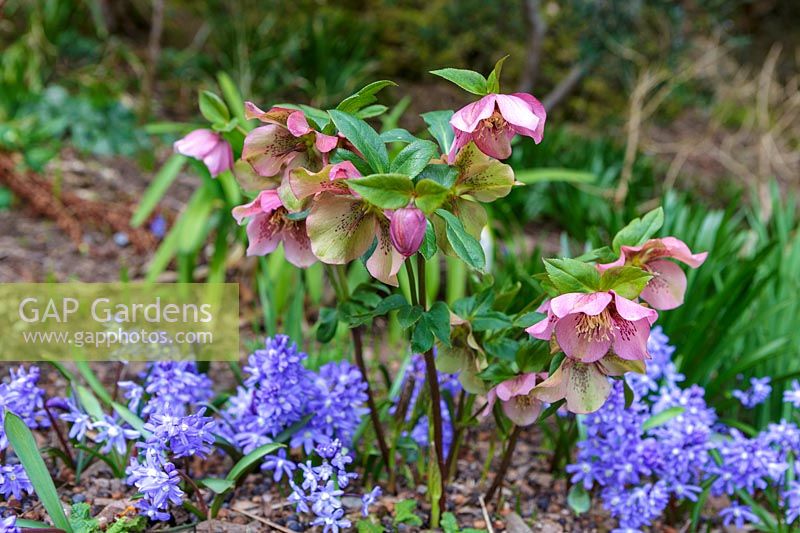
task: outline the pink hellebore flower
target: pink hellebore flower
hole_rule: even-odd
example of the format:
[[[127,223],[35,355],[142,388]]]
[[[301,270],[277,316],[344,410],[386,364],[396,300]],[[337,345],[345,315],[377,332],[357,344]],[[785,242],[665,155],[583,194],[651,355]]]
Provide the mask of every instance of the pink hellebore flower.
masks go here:
[[[629,264],[640,266],[654,276],[645,287],[640,296],[655,309],[664,310],[673,309],[683,304],[687,281],[686,275],[680,267],[673,262],[666,260],[670,258],[682,262],[693,268],[700,267],[707,257],[707,252],[693,254],[685,243],[674,237],[667,237],[658,239],[650,239],[641,246],[631,247],[622,245],[620,258],[612,263],[597,265],[600,271]]]
[[[246,136],[243,147],[242,158],[250,163],[253,168],[259,175],[268,177],[277,175],[283,170],[288,170],[299,167],[318,169],[327,162],[327,154],[337,146],[339,137],[323,134],[312,129],[302,111],[275,107],[266,112],[260,109],[251,102],[245,102],[245,114],[248,119],[255,118],[268,125],[255,128]]]
[[[455,131],[454,143],[447,158],[451,164],[460,149],[473,141],[483,153],[497,159],[507,159],[511,154],[510,141],[516,133],[531,137],[537,144],[541,142],[546,118],[546,111],[540,102],[533,96],[525,93],[515,93],[510,95],[500,94],[490,94],[466,106],[455,113],[449,122]]]
[[[537,373],[526,373],[505,381],[491,389],[488,394],[488,403],[484,413],[490,413],[496,400],[500,399],[503,411],[510,420],[519,426],[528,426],[534,423],[538,418],[543,406],[542,402],[531,393],[537,384]],[[547,374],[543,372],[540,376],[541,380],[545,379]]]
[[[559,346],[568,357],[584,363],[591,363],[599,360],[611,351],[624,360],[643,360],[649,358],[647,346],[651,326],[658,316],[656,311],[621,296],[612,291],[589,293],[567,293],[554,298],[540,307],[540,311],[547,311],[548,317],[525,330],[537,339],[550,340],[554,332]]]
[[[395,248],[405,257],[409,257],[418,251],[424,239],[427,226],[427,220],[423,212],[419,209],[415,207],[406,207],[394,211],[390,217],[390,235],[391,241]]]
[[[306,232],[305,220],[292,220],[287,218],[288,212],[283,205],[278,195],[278,190],[263,190],[251,203],[235,207],[232,212],[234,218],[241,225],[243,218],[250,218],[247,228],[249,244],[246,255],[265,255],[273,252],[282,240],[286,258],[293,265],[303,268],[309,266],[317,260],[311,250],[311,244]]]
[[[209,170],[210,174],[214,177],[227,170],[233,168],[233,152],[230,144],[217,133],[209,129],[199,129],[193,131],[173,144],[173,148],[176,153],[202,160]]]

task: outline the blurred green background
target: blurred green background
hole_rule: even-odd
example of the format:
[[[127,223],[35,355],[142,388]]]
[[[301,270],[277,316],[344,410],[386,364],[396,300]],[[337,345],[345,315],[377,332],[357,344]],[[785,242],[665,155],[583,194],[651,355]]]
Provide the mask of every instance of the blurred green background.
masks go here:
[[[262,106],[290,100],[326,109],[374,79],[393,79],[402,87],[380,94],[390,111],[374,120],[376,127],[394,128],[403,109],[402,127],[424,130],[419,112],[461,107],[470,97],[426,72],[448,66],[487,72],[504,54],[503,90],[531,92],[546,104],[549,120],[542,145],[521,142],[510,161],[526,185],[492,207],[496,285],[530,284],[529,276],[541,269],[541,253],[574,256],[606,242],[626,221],[662,203],[668,220],[663,232],[685,239],[694,250],[711,252],[704,268],[691,273],[686,305],[663,316],[661,323],[678,347],[678,357],[689,380],[706,386],[710,398],[737,419],[730,391],[751,376],[772,375],[777,391],[800,374],[800,217],[796,211],[800,179],[800,3],[789,0],[634,0],[364,1],[0,0],[0,149],[7,165],[0,167],[0,233],[6,234],[0,259],[0,279],[100,279],[107,275],[135,279],[144,275],[153,252],[131,251],[126,240],[138,235],[123,226],[169,152],[173,135],[163,123],[198,121],[197,90],[217,90],[219,72],[227,73],[243,95]],[[269,332],[283,323],[313,325],[314,313],[303,319],[303,308],[321,301],[320,277],[303,276],[305,293],[280,293],[299,273],[282,269],[277,255],[244,268],[265,270],[278,287],[276,296],[265,283],[251,285],[260,326]],[[177,280],[240,269],[241,245],[215,242],[221,222],[208,207],[195,248],[161,256],[158,272],[174,269]],[[99,235],[72,245],[47,220],[54,219],[63,232],[73,214],[83,224],[66,192],[76,192],[124,215],[122,223],[99,212],[89,217]],[[176,169],[167,181],[178,184],[158,198],[168,226],[183,209],[200,180]],[[771,402],[738,417],[760,426],[782,414],[779,393]],[[454,299],[475,281],[463,273],[442,280],[442,290]],[[40,180],[32,192],[25,185],[29,170]],[[33,202],[37,195],[52,195],[56,201]]]

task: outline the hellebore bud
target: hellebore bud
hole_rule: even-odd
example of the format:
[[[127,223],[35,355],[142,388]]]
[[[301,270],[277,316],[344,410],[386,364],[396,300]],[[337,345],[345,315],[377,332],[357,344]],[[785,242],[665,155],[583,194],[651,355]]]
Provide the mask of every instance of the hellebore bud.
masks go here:
[[[403,256],[409,257],[418,251],[423,241],[425,234],[427,225],[427,221],[423,212],[417,208],[413,207],[406,207],[394,211],[391,217],[390,230],[390,237],[394,246]]]

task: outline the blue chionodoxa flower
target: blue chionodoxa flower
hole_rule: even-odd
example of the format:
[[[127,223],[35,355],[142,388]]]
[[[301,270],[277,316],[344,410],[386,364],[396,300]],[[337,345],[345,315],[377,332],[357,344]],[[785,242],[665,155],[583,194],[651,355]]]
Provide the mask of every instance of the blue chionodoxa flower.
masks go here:
[[[764,402],[769,396],[772,390],[770,383],[772,378],[768,377],[758,378],[754,377],[750,379],[750,388],[746,390],[732,390],[732,396],[740,401],[743,406],[747,408],[752,408]]]
[[[93,437],[94,442],[103,444],[99,451],[103,454],[110,453],[112,449],[121,455],[127,453],[127,440],[135,440],[139,438],[139,432],[135,430],[126,428],[115,419],[106,415],[104,420],[92,423],[92,429],[98,431]]]
[[[794,423],[786,421],[771,424],[759,434],[749,437],[719,422],[715,411],[706,404],[703,389],[695,384],[684,389],[679,386],[684,379],[670,359],[674,350],[659,327],[654,327],[648,342],[648,350],[653,359],[647,363],[647,375],[629,374],[626,379],[634,392],[634,402],[626,409],[622,382],[615,381],[609,401],[600,409],[579,419],[586,431],[586,438],[578,443],[578,451],[575,462],[567,467],[572,483],[581,484],[587,491],[597,488],[602,503],[618,521],[620,531],[638,531],[651,525],[662,516],[670,500],[696,502],[702,492],[701,486],[708,481],[713,496],[734,495],[740,490],[754,496],[772,490],[782,497],[780,504],[790,525],[800,514],[800,484],[785,481],[790,466],[800,451],[800,430]],[[721,514],[726,524],[756,523],[758,519],[751,509],[735,502]],[[754,378],[748,391],[740,395],[746,404],[763,402],[769,394],[769,379]],[[647,430],[643,429],[644,423],[654,415],[669,410],[675,413],[665,421]],[[788,390],[784,401],[793,402],[796,394]]]
[[[180,487],[180,474],[173,464],[165,459],[162,452],[156,449],[144,446],[143,460],[141,464],[137,458],[132,458],[129,466],[126,471],[128,476],[126,482],[130,485],[134,485],[143,497],[136,503],[141,513],[153,520],[169,520],[170,516],[166,511],[170,504],[179,505],[183,502],[184,493]]]

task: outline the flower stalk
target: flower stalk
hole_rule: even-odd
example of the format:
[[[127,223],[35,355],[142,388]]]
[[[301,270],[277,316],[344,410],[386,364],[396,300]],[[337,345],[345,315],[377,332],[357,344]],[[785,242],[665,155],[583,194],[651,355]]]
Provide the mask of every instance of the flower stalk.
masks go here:
[[[443,424],[441,408],[441,396],[433,349],[430,349],[424,355],[426,374],[430,393],[432,408],[431,408],[433,427],[435,452],[441,481],[441,490],[439,500],[439,509],[445,509],[446,491],[446,468],[443,443]],[[426,311],[427,307],[425,265],[425,257],[418,253],[417,258],[417,271],[418,303]]]
[[[491,502],[495,494],[502,485],[503,482],[511,461],[518,438],[521,432],[522,426],[514,425],[509,437],[508,442],[502,457],[500,465],[492,484],[487,491],[485,497],[485,501]]]

